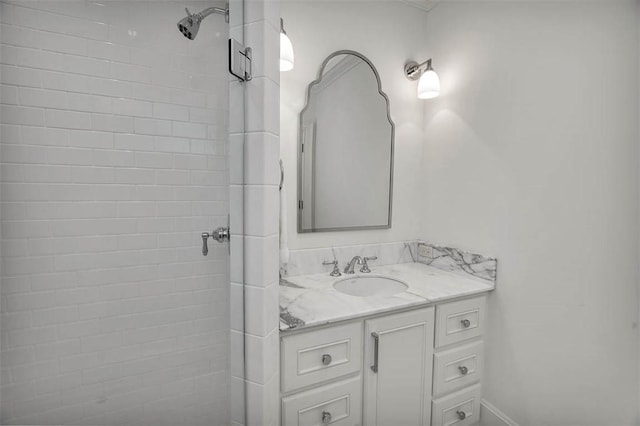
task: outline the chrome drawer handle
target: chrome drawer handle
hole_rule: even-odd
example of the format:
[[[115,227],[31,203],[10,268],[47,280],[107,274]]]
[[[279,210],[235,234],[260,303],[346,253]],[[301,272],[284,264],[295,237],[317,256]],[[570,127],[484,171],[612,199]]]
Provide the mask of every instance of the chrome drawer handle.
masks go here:
[[[462,375],[466,375],[468,372],[468,368],[465,366],[459,366],[458,368],[460,372]]]
[[[460,321],[463,328],[469,328],[471,324],[469,319],[464,319]]]
[[[373,365],[369,367],[374,373],[378,373],[379,342],[379,334],[375,332],[372,332],[371,335],[373,337],[374,341],[374,356]]]
[[[323,411],[322,414],[322,424],[327,424],[331,423],[332,417],[331,413],[326,411]]]
[[[322,364],[326,366],[330,365],[332,361],[332,359],[331,355],[327,354],[323,354],[322,357]]]
[[[464,420],[466,417],[466,413],[463,411],[456,411],[456,413],[458,416],[459,420]]]

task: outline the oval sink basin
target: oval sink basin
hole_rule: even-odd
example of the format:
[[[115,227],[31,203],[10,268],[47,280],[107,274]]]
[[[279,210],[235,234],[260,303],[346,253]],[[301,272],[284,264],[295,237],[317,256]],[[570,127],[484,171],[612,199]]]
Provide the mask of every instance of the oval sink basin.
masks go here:
[[[343,278],[335,282],[333,286],[336,290],[345,294],[362,297],[373,296],[389,296],[403,292],[409,287],[405,284],[398,280],[390,278],[378,276],[359,276],[355,277]]]

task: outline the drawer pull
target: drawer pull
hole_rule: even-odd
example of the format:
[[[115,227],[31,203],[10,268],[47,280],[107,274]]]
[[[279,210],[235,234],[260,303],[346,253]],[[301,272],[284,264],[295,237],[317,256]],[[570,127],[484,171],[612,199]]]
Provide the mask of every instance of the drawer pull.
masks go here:
[[[332,417],[331,413],[326,411],[323,411],[322,414],[322,424],[327,424],[331,423]]]
[[[378,372],[378,367],[379,345],[379,334],[375,332],[372,332],[371,335],[373,337],[374,341],[374,358],[373,365],[370,367],[373,372],[376,373]]]
[[[464,329],[469,328],[471,324],[470,320],[466,319],[462,319],[464,320],[461,320],[461,324]]]
[[[463,411],[456,411],[457,417],[458,415],[459,420],[464,420],[466,417],[466,413]]]
[[[468,368],[465,366],[459,366],[458,368],[460,372],[462,375],[466,375],[468,372]]]
[[[322,357],[322,364],[326,366],[330,365],[332,361],[332,359],[331,355],[327,354],[323,354]]]

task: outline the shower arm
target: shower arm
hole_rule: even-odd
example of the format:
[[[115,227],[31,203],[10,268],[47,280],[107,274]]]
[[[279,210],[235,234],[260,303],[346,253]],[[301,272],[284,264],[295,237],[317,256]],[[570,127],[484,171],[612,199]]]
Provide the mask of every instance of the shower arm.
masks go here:
[[[216,7],[210,7],[200,12],[195,14],[191,14],[187,8],[185,8],[188,16],[193,19],[197,20],[197,22],[201,22],[205,18],[210,15],[215,13],[225,15],[225,19],[228,24],[229,20],[229,8],[225,9]]]

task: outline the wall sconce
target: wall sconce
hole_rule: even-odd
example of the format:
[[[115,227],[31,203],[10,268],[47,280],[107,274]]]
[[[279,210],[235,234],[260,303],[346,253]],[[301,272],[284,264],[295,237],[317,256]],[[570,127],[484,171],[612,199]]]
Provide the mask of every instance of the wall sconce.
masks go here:
[[[280,71],[288,71],[294,68],[294,57],[293,46],[284,29],[283,20],[281,17],[280,48]]]
[[[417,94],[418,98],[423,99],[431,99],[439,96],[440,92],[440,82],[438,76],[431,66],[432,59],[431,58],[421,64],[411,61],[405,64],[404,71],[406,77],[412,81],[419,79]]]

